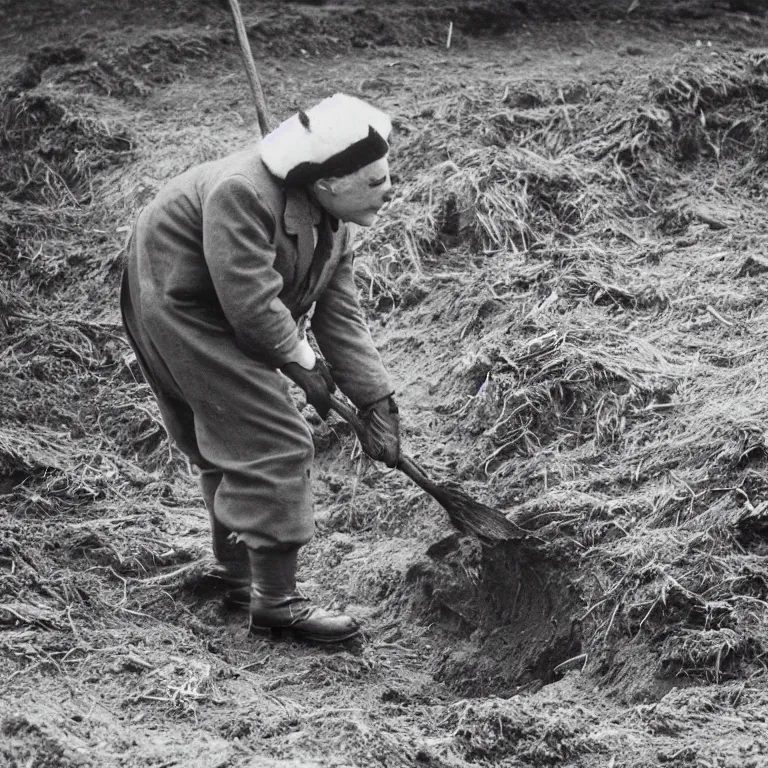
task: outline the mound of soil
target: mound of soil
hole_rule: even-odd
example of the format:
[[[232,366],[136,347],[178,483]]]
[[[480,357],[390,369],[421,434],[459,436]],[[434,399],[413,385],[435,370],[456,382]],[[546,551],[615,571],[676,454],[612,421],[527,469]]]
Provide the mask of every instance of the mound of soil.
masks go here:
[[[123,131],[115,131],[80,108],[76,113],[67,105],[46,94],[10,91],[0,102],[0,161],[3,171],[0,193],[12,201],[23,203],[55,203],[68,193],[77,205],[89,203],[90,183],[93,176],[129,159],[132,143],[129,135]]]

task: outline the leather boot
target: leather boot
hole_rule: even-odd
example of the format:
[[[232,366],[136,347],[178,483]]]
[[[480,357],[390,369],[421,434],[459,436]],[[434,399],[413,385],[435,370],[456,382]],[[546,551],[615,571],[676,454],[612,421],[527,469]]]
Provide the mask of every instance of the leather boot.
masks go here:
[[[207,575],[220,582],[223,589],[225,601],[235,606],[248,608],[250,601],[250,571],[247,550],[243,542],[235,542],[231,530],[216,518],[214,512],[215,494],[223,476],[219,470],[201,470],[200,485],[205,505],[209,515],[212,538],[212,548],[216,562]]]
[[[296,573],[298,549],[285,552],[271,551],[257,551],[248,549],[251,573],[250,631],[258,633],[269,632],[277,635],[283,630],[290,630],[297,637],[323,643],[330,643],[348,640],[360,634],[360,626],[353,618],[312,605],[311,601],[300,593],[296,586]]]

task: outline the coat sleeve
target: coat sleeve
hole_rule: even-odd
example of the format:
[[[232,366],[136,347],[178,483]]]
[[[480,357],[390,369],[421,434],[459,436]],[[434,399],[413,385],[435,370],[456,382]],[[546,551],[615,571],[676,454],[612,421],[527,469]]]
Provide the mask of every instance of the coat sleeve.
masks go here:
[[[236,175],[222,180],[209,194],[203,205],[203,244],[206,261],[221,307],[234,332],[238,346],[248,355],[264,360],[278,367],[293,359],[299,340],[296,324],[287,308],[279,298],[283,285],[283,279],[275,267],[275,219],[259,196],[254,184],[242,176]]]
[[[343,393],[358,407],[365,407],[376,401],[393,393],[392,383],[373,341],[358,300],[354,280],[352,251],[348,239],[341,259],[328,286],[318,299],[311,323],[312,330],[321,352],[331,366],[333,378]]]

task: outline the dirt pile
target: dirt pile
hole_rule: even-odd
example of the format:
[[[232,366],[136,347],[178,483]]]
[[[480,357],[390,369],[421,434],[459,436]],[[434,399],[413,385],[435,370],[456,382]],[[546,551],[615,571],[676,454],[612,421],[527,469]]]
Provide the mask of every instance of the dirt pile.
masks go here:
[[[752,356],[764,343],[762,298],[740,263],[728,264],[725,257],[765,240],[763,226],[747,212],[763,198],[767,83],[764,53],[736,57],[695,56],[647,79],[625,76],[604,84],[567,83],[554,90],[538,82],[507,89],[500,104],[479,88],[434,102],[401,123],[396,149],[401,166],[419,169],[404,185],[382,226],[369,235],[360,284],[373,310],[420,328],[438,321],[451,352],[433,348],[440,384],[438,408],[448,423],[459,479],[490,482],[517,522],[548,542],[552,555],[543,575],[568,572],[581,595],[585,648],[601,675],[612,674],[615,655],[602,652],[629,637],[644,638],[654,650],[658,675],[712,679],[747,674],[763,655],[765,583],[761,574],[760,526],[766,459],[763,429],[768,403],[757,383],[761,363]],[[490,652],[476,618],[466,623],[472,659]],[[487,603],[488,628],[499,625],[498,609]],[[444,594],[462,594],[451,581]],[[512,578],[505,594],[517,591]]]
[[[575,659],[583,664],[580,628],[573,611],[580,598],[573,589],[567,568],[555,569],[548,558],[537,555],[530,541],[519,545],[504,545],[485,551],[476,542],[453,535],[432,545],[427,551],[428,559],[411,566],[405,578],[406,582],[417,585],[417,598],[408,602],[406,615],[428,616],[453,638],[432,661],[435,677],[464,696],[479,697],[537,690],[556,679],[566,667],[560,664]],[[403,598],[399,591],[393,601],[398,603]]]

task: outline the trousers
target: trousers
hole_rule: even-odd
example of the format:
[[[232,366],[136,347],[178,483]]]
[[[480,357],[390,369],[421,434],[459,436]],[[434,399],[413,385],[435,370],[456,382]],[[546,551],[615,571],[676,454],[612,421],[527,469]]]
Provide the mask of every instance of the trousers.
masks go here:
[[[259,551],[289,551],[308,542],[314,534],[311,471],[314,453],[311,431],[290,397],[287,380],[273,367],[241,352],[232,334],[217,317],[200,308],[142,298],[138,303],[135,298],[138,278],[129,260],[121,286],[121,312],[126,333],[145,378],[154,393],[167,433],[185,455],[204,472],[222,476],[213,493],[213,516],[251,549]]]

